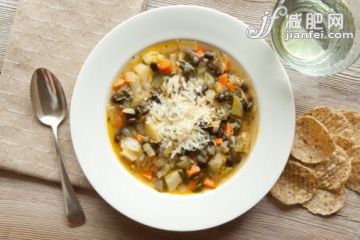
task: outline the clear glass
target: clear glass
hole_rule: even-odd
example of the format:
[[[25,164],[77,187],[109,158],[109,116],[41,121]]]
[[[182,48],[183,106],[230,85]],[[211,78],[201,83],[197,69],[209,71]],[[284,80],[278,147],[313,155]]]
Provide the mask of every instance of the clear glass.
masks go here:
[[[311,76],[320,76],[333,75],[344,70],[354,63],[360,57],[360,0],[279,0],[274,8],[285,6],[287,9],[287,16],[280,16],[275,21],[271,33],[272,39],[272,43],[284,63],[298,71]]]

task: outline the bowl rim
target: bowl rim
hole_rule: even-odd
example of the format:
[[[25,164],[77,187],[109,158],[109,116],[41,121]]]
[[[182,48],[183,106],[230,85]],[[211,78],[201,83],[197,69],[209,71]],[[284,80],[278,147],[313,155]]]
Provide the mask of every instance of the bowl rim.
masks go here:
[[[179,224],[166,225],[163,220],[159,221],[164,215],[155,219],[136,214],[126,210],[117,203],[113,199],[96,178],[89,164],[85,161],[83,151],[81,145],[81,132],[79,132],[79,122],[77,119],[77,110],[81,109],[79,97],[79,85],[81,85],[89,68],[88,66],[99,51],[101,52],[101,47],[118,31],[125,26],[130,24],[142,18],[153,17],[159,14],[170,11],[201,12],[205,14],[216,16],[237,25],[243,29],[246,29],[247,25],[234,17],[210,8],[190,5],[177,5],[175,6],[167,6],[145,11],[126,20],[115,27],[100,40],[92,50],[83,64],[76,80],[72,97],[70,112],[70,128],[75,152],[81,167],[85,175],[94,189],[107,203],[120,212],[130,218],[145,225],[160,229],[176,231],[192,231],[205,229],[217,226],[227,222],[245,213],[260,201],[267,193],[278,178],[286,164],[287,158],[282,157],[277,167],[277,172],[272,174],[270,181],[266,186],[266,190],[262,189],[261,193],[257,194],[256,200],[254,200],[244,209],[233,211],[225,216],[223,216],[217,220],[205,221],[205,223],[189,224],[184,224],[184,220],[179,221]],[[295,129],[295,108],[293,92],[287,74],[278,57],[272,52],[272,62],[276,65],[278,72],[281,76],[283,86],[287,92],[287,114],[289,117],[288,133],[286,138],[290,143],[283,147],[282,156],[289,155],[293,136]],[[183,195],[181,201],[196,201],[204,196],[204,194],[197,194],[185,199]],[[271,52],[271,50],[264,40],[251,40],[256,41],[258,45]],[[172,196],[166,196],[165,198],[159,197],[170,201],[176,206],[177,197]],[[214,195],[219,195],[217,189],[215,189],[205,196],[212,196],[212,198],[217,199]],[[150,194],[148,190],[142,189],[143,193]],[[244,169],[241,169],[234,174],[238,175]],[[210,43],[218,48],[223,49],[223,47]],[[258,88],[256,89],[257,95],[259,94]],[[262,111],[262,107],[260,103],[260,112]],[[243,62],[239,61],[242,66],[244,66]],[[260,136],[260,130],[259,128],[258,139]],[[249,155],[247,162],[251,160]],[[259,116],[261,122],[263,117]],[[146,188],[150,188],[142,183]],[[168,40],[164,37],[163,41]],[[248,69],[244,67],[247,73]],[[249,74],[251,79],[254,78]],[[237,62],[239,60],[234,57]],[[229,179],[224,184],[231,180]]]

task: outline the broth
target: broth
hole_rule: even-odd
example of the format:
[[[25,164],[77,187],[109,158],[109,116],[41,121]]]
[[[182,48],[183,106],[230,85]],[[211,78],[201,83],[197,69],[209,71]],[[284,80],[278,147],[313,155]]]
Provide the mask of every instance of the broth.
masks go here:
[[[111,95],[107,109],[107,125],[109,136],[113,149],[119,160],[132,174],[144,183],[161,192],[168,192],[182,194],[201,192],[215,188],[222,183],[245,163],[256,140],[258,128],[258,108],[255,90],[249,77],[239,63],[217,48],[201,42],[190,40],[172,40],[159,43],[149,47],[132,57],[119,73],[112,86]]]

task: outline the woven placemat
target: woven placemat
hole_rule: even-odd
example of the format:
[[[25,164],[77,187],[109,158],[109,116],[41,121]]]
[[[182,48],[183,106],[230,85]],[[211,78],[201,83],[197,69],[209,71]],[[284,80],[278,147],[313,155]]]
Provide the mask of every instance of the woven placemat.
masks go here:
[[[52,181],[59,181],[59,174],[52,134],[50,129],[40,124],[35,118],[32,112],[29,91],[30,80],[34,70],[39,67],[45,67],[49,69],[56,75],[63,85],[69,104],[71,99],[72,91],[78,72],[83,62],[91,50],[102,37],[115,26],[124,20],[142,11],[145,4],[144,0],[124,0],[120,1],[112,0],[84,0],[78,1],[56,0],[45,1],[35,0],[24,0],[19,2],[9,41],[8,47],[0,79],[0,168],[11,171]],[[69,126],[69,122],[67,118],[59,130],[59,142],[64,162],[72,182],[76,186],[89,188],[90,187],[77,161],[71,142]]]

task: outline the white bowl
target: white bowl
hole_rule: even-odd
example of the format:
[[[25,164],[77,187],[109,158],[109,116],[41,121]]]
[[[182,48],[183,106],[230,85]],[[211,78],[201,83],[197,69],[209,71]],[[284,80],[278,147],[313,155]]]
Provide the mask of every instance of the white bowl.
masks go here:
[[[81,68],[72,97],[70,119],[72,139],[77,157],[84,172],[94,189],[112,206],[123,214],[136,221],[155,228],[179,231],[187,231],[205,229],[225,223],[243,214],[263,198],[279,177],[286,163],[292,143],[295,125],[295,112],[293,95],[287,75],[278,58],[264,41],[249,39],[246,35],[246,24],[228,15],[209,8],[194,6],[173,6],[160,8],[142,13],[125,21],[116,27],[102,39],[92,51]],[[117,159],[110,144],[106,126],[105,107],[109,99],[111,83],[120,70],[133,55],[150,45],[169,39],[193,39],[206,42],[222,49],[239,61],[250,76],[256,89],[258,99],[260,120],[258,138],[250,155],[243,167],[224,183],[214,190],[199,194],[179,195],[160,193],[145,185],[130,174]]]

